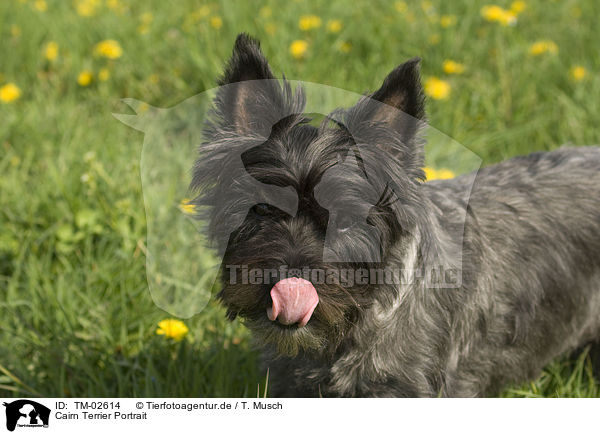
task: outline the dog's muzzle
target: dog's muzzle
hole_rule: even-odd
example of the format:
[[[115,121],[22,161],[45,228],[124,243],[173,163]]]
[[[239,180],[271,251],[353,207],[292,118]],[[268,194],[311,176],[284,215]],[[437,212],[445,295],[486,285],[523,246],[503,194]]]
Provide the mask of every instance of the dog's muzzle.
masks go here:
[[[294,277],[281,280],[272,288],[270,293],[272,301],[272,307],[267,308],[267,316],[272,321],[278,320],[282,324],[287,325],[298,324],[298,327],[304,327],[308,322],[319,301],[319,297],[312,283],[304,279]]]

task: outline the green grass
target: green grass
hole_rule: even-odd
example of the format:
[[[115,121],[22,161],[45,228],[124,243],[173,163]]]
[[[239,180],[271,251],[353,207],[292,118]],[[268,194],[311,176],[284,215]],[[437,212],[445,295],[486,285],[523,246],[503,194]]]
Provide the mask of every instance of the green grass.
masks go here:
[[[378,86],[387,72],[410,56],[421,55],[424,79],[434,76],[447,80],[453,90],[447,100],[429,100],[428,115],[432,126],[477,153],[487,165],[514,155],[555,148],[566,143],[580,146],[600,143],[600,94],[599,61],[596,29],[600,6],[595,0],[528,0],[515,26],[505,27],[481,18],[481,4],[469,0],[409,2],[408,12],[399,12],[393,2],[373,1],[348,5],[342,1],[276,2],[210,2],[207,16],[202,16],[204,3],[188,0],[174,2],[121,0],[116,12],[101,0],[93,18],[78,16],[74,1],[47,0],[47,11],[36,10],[36,1],[0,1],[0,86],[14,82],[22,91],[19,99],[0,108],[0,395],[89,396],[255,396],[265,385],[256,367],[257,355],[251,350],[248,332],[238,323],[226,322],[221,308],[212,301],[201,313],[186,321],[191,331],[183,342],[173,342],[155,334],[157,322],[169,316],[152,302],[145,276],[146,224],[140,179],[140,157],[143,135],[112,118],[111,112],[128,113],[120,98],[136,98],[158,107],[169,107],[213,86],[238,32],[245,31],[259,37],[275,71],[293,79],[320,83],[360,93]],[[537,381],[507,390],[505,396],[600,396],[585,356],[552,363]],[[113,60],[95,57],[94,44],[107,38],[119,41],[124,55]],[[558,53],[530,57],[529,46],[539,39],[552,39],[559,47]],[[431,149],[430,164],[463,170],[448,151]],[[304,33],[298,27],[298,17],[315,13],[324,21],[321,27]],[[441,67],[445,58],[461,62],[467,67],[463,75],[445,75]],[[294,59],[289,52],[290,43],[303,38],[309,43],[304,60]],[[49,40],[57,42],[61,50],[54,63],[44,59],[43,48]],[[578,83],[569,78],[569,69],[577,64],[587,68],[587,77]],[[93,71],[94,81],[87,87],[78,86],[77,77],[84,68]],[[327,33],[326,23],[337,18],[344,24],[339,34]],[[145,35],[138,32],[145,11],[154,17]],[[441,15],[456,15],[455,25],[441,28]],[[105,82],[97,79],[100,68],[108,68],[112,76]],[[216,30],[209,23],[212,16],[222,17],[222,27]],[[339,49],[346,42],[352,45],[348,54]]]

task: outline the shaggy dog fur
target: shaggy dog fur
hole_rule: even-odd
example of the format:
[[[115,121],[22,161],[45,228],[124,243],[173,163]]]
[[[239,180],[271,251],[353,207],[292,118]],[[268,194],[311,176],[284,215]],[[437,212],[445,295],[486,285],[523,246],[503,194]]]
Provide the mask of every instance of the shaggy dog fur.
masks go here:
[[[293,92],[288,82],[275,80],[257,42],[246,35],[240,35],[221,81],[194,171],[192,186],[199,194],[195,202],[204,209],[211,235],[224,254],[221,298],[231,318],[241,316],[263,347],[264,363],[270,369],[269,388],[275,396],[393,396],[397,397],[480,396],[494,395],[505,385],[534,378],[555,357],[600,337],[600,149],[592,147],[563,149],[519,157],[454,179],[423,183],[423,142],[418,138],[424,110],[418,59],[409,60],[390,73],[379,90],[361,99],[353,108],[337,110],[318,126],[311,125],[304,112],[305,99],[301,88]],[[284,326],[267,318],[266,310],[270,305],[269,291],[281,276],[256,284],[244,283],[237,267],[232,281],[231,265],[265,269],[310,269],[333,270],[341,265],[324,260],[323,251],[327,242],[350,258],[354,252],[370,252],[377,260],[342,261],[344,267],[370,271],[387,267],[418,270],[423,277],[432,269],[459,270],[455,288],[436,288],[427,277],[404,284],[392,282],[343,285],[339,282],[314,283],[320,301],[306,327]],[[278,191],[293,203],[285,210],[256,192],[256,183]],[[375,243],[362,226],[340,220],[339,215],[356,210],[379,235]],[[251,192],[239,180],[240,167],[256,181]]]

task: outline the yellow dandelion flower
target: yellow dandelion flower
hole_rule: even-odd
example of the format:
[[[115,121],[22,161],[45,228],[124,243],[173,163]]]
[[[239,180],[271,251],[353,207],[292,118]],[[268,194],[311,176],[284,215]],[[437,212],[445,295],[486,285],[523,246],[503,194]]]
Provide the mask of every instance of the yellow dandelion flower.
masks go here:
[[[437,100],[441,100],[446,99],[449,97],[451,90],[450,84],[446,81],[439,79],[435,77],[432,77],[425,81],[425,93],[430,97]]]
[[[517,19],[516,14],[501,7],[496,5],[487,5],[481,8],[481,14],[485,20],[492,22],[497,22],[505,26],[512,25],[516,24]]]
[[[264,27],[267,34],[271,35],[271,36],[275,34],[277,28],[276,27],[273,23],[266,23]]]
[[[433,168],[429,167],[425,167],[423,170],[426,177],[426,181],[438,180],[451,179],[455,177],[455,173],[448,169],[439,169],[437,170]]]
[[[429,35],[428,40],[429,44],[434,45],[440,44],[439,43],[441,39],[440,35],[436,33]]]
[[[483,6],[480,12],[484,19],[488,21],[498,21],[505,11],[502,7],[495,5],[487,5]]]
[[[158,74],[154,73],[155,74],[151,74],[148,78],[148,81],[153,84],[158,84],[160,80],[160,78]]]
[[[461,74],[464,72],[465,68],[463,64],[450,60],[445,60],[442,65],[443,71],[447,74]]]
[[[106,4],[109,9],[114,10],[120,9],[121,5],[120,0],[106,0]]]
[[[210,25],[215,29],[219,29],[222,27],[223,23],[223,21],[221,17],[219,16],[214,16],[210,18]]]
[[[510,10],[513,14],[517,15],[524,11],[527,7],[525,2],[520,0],[517,0],[512,2],[510,6]]]
[[[172,319],[166,319],[159,322],[156,332],[157,335],[162,335],[166,338],[170,338],[176,341],[180,341],[186,336],[189,331],[188,327],[180,320]]]
[[[338,33],[340,32],[342,28],[342,24],[341,20],[329,20],[327,24],[327,28],[328,32],[333,33]]]
[[[443,15],[440,19],[440,24],[442,28],[445,28],[450,27],[455,25],[457,21],[457,17],[454,15]]]
[[[49,41],[45,46],[44,52],[44,56],[47,60],[51,62],[55,60],[58,56],[59,52],[59,45],[54,41]]]
[[[192,12],[190,16],[191,16],[192,20],[197,21],[199,21],[204,18],[210,15],[211,9],[209,5],[203,5],[203,6],[196,10]]]
[[[321,26],[322,22],[321,18],[315,15],[303,15],[305,16],[301,16],[299,22],[299,26],[300,30],[307,31]]]
[[[182,199],[179,205],[179,209],[185,214],[191,215],[195,214],[196,210],[195,206],[192,202],[191,204],[191,199],[186,198]]]
[[[109,69],[107,68],[101,68],[98,73],[98,80],[101,81],[106,81],[110,79],[111,74]]]
[[[76,4],[76,10],[78,14],[83,17],[91,17],[97,14],[97,10],[101,5],[99,0],[78,0]]]
[[[48,7],[46,1],[44,0],[36,0],[33,5],[34,5],[34,7],[37,11],[44,12],[46,11]]]
[[[343,42],[339,47],[339,50],[344,53],[348,53],[351,51],[352,47],[351,43],[347,42]]]
[[[140,15],[140,21],[143,23],[148,24],[152,23],[154,18],[152,13],[150,12],[145,12]]]
[[[395,4],[395,8],[397,12],[402,13],[406,12],[408,8],[406,2],[402,1],[397,1]]]
[[[21,31],[21,27],[15,24],[13,24],[12,26],[11,24],[10,30],[11,36],[15,37],[16,38],[20,36],[22,32]]]
[[[144,13],[140,15],[140,20],[141,24],[138,26],[137,30],[139,34],[145,34],[149,33],[150,29],[150,26],[154,19],[153,14],[149,12]]]
[[[289,50],[290,54],[296,59],[300,59],[304,57],[308,48],[308,44],[306,41],[302,40],[296,40],[291,43]]]
[[[96,55],[110,59],[116,59],[122,56],[122,49],[118,41],[114,40],[105,40],[96,44],[94,51]]]
[[[270,18],[272,14],[272,9],[268,6],[263,6],[259,11],[259,15],[264,18]]]
[[[500,24],[504,26],[512,26],[516,24],[517,20],[517,16],[513,13],[510,11],[505,11],[505,12],[501,17],[499,20]]]
[[[549,40],[541,40],[537,41],[530,46],[529,53],[533,56],[537,56],[545,53],[556,54],[558,51],[558,46],[553,41]]]
[[[425,176],[425,180],[432,180],[436,178],[436,170],[430,167],[424,167],[423,169]]]
[[[575,81],[580,81],[584,79],[587,73],[586,69],[582,66],[575,66],[570,69],[570,74],[571,78]]]
[[[137,32],[142,35],[148,34],[150,30],[150,26],[148,24],[142,23],[137,28]]]
[[[79,74],[77,78],[77,82],[80,86],[85,87],[91,84],[91,83],[93,79],[93,74],[91,71],[87,70],[82,70]]]
[[[16,84],[12,83],[8,83],[0,87],[0,101],[4,103],[10,103],[20,98],[21,94],[21,90]]]
[[[436,174],[437,178],[435,179],[440,179],[442,180],[447,179],[451,179],[455,177],[455,176],[454,172],[448,169],[438,169]]]
[[[433,14],[434,12],[434,8],[432,3],[430,2],[432,1],[425,0],[421,2],[421,7],[423,11],[427,14]]]

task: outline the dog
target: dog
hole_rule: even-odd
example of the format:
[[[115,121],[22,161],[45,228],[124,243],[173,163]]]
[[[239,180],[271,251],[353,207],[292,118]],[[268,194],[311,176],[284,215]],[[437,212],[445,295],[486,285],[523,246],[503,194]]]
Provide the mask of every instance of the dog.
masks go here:
[[[204,139],[193,169],[191,187],[197,194],[195,202],[216,247],[224,252],[219,296],[230,318],[241,317],[261,347],[264,366],[269,369],[269,392],[276,397],[473,397],[497,395],[506,386],[535,378],[549,361],[600,338],[600,147],[565,148],[518,157],[450,180],[424,182],[424,144],[421,131],[425,119],[424,100],[417,57],[393,69],[378,90],[361,98],[353,107],[335,110],[316,126],[304,112],[306,100],[301,88],[276,80],[257,40],[243,33],[237,39],[214,100],[214,106],[204,125]],[[414,270],[412,279],[371,280],[386,270]],[[431,277],[434,270],[454,271],[447,282]],[[342,280],[341,275],[351,270],[355,277]]]

